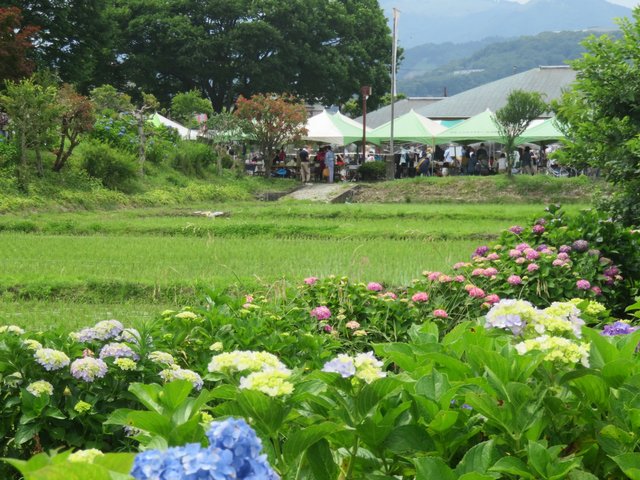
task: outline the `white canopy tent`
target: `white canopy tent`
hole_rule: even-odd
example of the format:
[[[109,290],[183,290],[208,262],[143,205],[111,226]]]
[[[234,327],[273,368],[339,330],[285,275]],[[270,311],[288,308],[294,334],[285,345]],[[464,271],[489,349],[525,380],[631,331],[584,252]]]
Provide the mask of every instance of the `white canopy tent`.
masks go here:
[[[151,122],[157,125],[163,125],[167,127],[175,129],[178,133],[182,139],[195,140],[199,134],[199,131],[197,130],[190,129],[178,123],[163,116],[156,112],[151,118]]]
[[[307,134],[304,139],[311,141],[336,145],[347,145],[362,139],[362,125],[357,122],[346,117],[339,113],[333,115],[324,110],[322,112],[308,119],[306,124]]]

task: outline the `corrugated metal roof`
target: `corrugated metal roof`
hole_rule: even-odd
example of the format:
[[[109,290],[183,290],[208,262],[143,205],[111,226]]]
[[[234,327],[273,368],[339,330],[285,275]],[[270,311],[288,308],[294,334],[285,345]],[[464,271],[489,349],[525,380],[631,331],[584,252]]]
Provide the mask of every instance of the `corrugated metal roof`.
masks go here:
[[[394,118],[397,118],[408,113],[412,110],[416,111],[421,108],[425,107],[440,101],[446,97],[413,97],[396,101],[394,109]],[[390,121],[391,117],[391,106],[388,105],[377,110],[367,113],[367,127],[376,128]],[[360,123],[363,123],[363,117],[361,116],[354,119]]]
[[[488,109],[494,112],[505,106],[508,95],[512,90],[536,91],[542,93],[546,102],[560,97],[561,93],[569,87],[576,77],[576,72],[568,66],[542,66],[483,85],[444,99],[436,103],[416,109],[416,112],[431,119],[444,119],[469,118]],[[549,117],[553,115],[549,113],[544,117]],[[369,113],[366,121],[369,125]]]

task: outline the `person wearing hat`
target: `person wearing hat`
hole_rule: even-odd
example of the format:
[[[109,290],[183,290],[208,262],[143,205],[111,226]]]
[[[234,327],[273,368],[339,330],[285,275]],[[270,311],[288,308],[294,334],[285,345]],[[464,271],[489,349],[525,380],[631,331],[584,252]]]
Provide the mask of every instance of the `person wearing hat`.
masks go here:
[[[301,180],[303,184],[309,183],[311,178],[310,169],[309,155],[308,146],[303,146],[298,153],[300,160],[301,170],[300,168],[301,176]]]

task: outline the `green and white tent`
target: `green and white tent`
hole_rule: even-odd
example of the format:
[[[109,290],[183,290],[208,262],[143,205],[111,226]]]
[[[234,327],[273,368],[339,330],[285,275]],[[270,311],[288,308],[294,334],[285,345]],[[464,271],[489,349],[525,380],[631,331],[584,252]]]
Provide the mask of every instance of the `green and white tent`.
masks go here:
[[[502,138],[498,132],[498,128],[495,122],[495,113],[488,109],[446,130],[435,137],[435,143],[439,144],[452,143],[470,143],[487,141],[488,142],[501,142]]]
[[[447,130],[444,126],[432,120],[417,113],[413,109],[394,120],[394,141],[401,142],[409,142],[433,145],[435,137]],[[374,143],[381,144],[379,143],[390,141],[391,133],[391,123],[390,121],[373,130],[367,135],[367,139]]]
[[[308,119],[306,124],[307,134],[304,139],[311,141],[336,145],[346,145],[362,140],[362,125],[350,119],[339,113],[331,114],[324,110],[322,112]]]
[[[564,134],[560,129],[557,120],[553,117],[535,126],[529,128],[517,139],[516,144],[531,143],[537,144],[544,143],[551,143],[559,140],[565,138]]]

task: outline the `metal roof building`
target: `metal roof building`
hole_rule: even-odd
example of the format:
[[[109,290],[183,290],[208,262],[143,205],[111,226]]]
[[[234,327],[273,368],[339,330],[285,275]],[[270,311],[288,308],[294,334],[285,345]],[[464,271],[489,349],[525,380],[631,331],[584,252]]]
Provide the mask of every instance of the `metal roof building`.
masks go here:
[[[394,111],[394,118],[397,118],[411,111],[411,110],[418,111],[418,109],[423,108],[443,100],[446,97],[411,97],[405,99],[399,100],[395,102]],[[390,121],[391,111],[391,106],[387,105],[375,111],[367,112],[367,127],[376,128]],[[363,124],[363,117],[361,116],[354,119],[359,123]]]
[[[576,72],[568,66],[542,66],[479,86],[415,110],[420,114],[434,120],[461,119],[466,119],[489,109],[494,112],[505,106],[509,93],[514,90],[535,91],[542,93],[546,102],[559,98],[562,92],[570,87],[570,84],[576,79]],[[550,111],[542,117],[545,118],[552,116]],[[388,112],[385,120],[390,121]],[[367,123],[369,123],[369,114],[367,114]],[[396,107],[400,102],[396,102]]]

